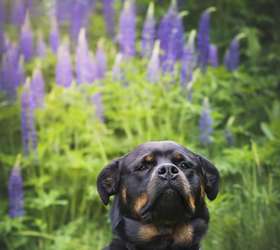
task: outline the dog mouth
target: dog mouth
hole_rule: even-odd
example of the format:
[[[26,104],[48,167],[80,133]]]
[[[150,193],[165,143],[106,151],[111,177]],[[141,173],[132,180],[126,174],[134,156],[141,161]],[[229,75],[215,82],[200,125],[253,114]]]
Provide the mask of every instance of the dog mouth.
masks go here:
[[[191,216],[191,210],[188,205],[186,201],[188,194],[183,192],[182,188],[174,183],[170,182],[165,185],[157,188],[157,190],[148,204],[144,208],[142,212],[143,217],[146,222],[151,222],[161,224],[172,224],[178,222],[187,218]]]

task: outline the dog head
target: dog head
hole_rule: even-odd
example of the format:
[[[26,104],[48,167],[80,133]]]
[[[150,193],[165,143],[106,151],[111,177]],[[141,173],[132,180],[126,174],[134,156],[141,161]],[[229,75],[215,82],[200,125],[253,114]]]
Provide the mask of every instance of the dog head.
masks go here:
[[[97,184],[98,191],[104,204],[108,205],[110,195],[115,195],[119,196],[121,213],[130,218],[145,222],[152,222],[156,224],[171,224],[192,217],[198,204],[204,201],[205,195],[211,200],[215,199],[218,193],[219,185],[219,173],[215,166],[206,159],[201,156],[194,153],[182,146],[172,141],[155,141],[142,144],[128,154],[113,161],[107,166],[102,171],[98,177]]]

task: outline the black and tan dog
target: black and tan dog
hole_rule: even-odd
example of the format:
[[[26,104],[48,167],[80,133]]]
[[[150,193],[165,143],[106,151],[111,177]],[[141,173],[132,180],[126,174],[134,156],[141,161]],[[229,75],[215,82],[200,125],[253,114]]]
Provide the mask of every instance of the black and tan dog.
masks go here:
[[[206,159],[171,141],[156,141],[146,143],[139,146],[133,151],[115,160],[103,169],[98,178],[97,185],[100,196],[104,204],[108,204],[110,195],[115,195],[111,213],[111,220],[114,238],[106,250],[198,250],[200,241],[207,231],[209,216],[205,201],[205,194],[211,201],[217,197],[219,182],[219,174],[217,168]]]

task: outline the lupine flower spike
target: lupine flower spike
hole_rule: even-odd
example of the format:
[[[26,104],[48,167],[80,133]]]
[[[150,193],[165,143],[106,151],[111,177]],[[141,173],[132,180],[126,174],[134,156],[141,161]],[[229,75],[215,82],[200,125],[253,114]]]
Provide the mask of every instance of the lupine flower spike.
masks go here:
[[[177,4],[175,0],[173,0],[166,15],[163,18],[160,23],[158,33],[158,38],[159,38],[162,51],[161,61],[163,70],[163,72],[173,72],[173,69],[175,61],[181,58],[183,54],[184,44],[184,30],[182,20],[183,15],[179,15],[177,8]]]
[[[114,4],[115,0],[103,0],[103,13],[105,21],[107,34],[112,38],[114,37],[115,30],[114,29],[115,25],[114,16],[115,18]]]
[[[23,55],[25,60],[28,61],[32,58],[33,54],[33,34],[31,29],[29,13],[27,12],[24,23],[21,29],[20,44],[20,48],[21,52]]]
[[[120,50],[124,57],[133,57],[135,54],[135,46],[136,30],[135,32],[136,20],[135,7],[134,0],[125,0],[123,9],[120,16],[119,27],[118,41],[120,48]]]
[[[91,52],[89,52],[89,83],[91,83],[95,81],[96,79],[97,81],[97,65],[96,60],[93,53]]]
[[[37,44],[36,53],[38,57],[43,58],[46,56],[47,50],[46,45],[44,39],[41,32],[40,34],[39,32],[37,40]]]
[[[195,46],[194,39],[195,41],[196,31],[194,30],[192,31],[191,32],[188,41],[188,42],[184,49],[184,53],[182,58],[181,69],[181,76],[180,81],[181,85],[183,88],[187,86],[187,85],[192,79],[193,72],[195,65],[196,60],[195,53]]]
[[[13,100],[16,96],[17,87],[22,83],[23,83],[24,74],[22,57],[21,62],[20,64],[19,50],[18,48],[15,44],[11,44],[7,52],[3,55],[2,60],[1,84],[1,89],[6,93],[9,98],[9,99]]]
[[[49,35],[49,43],[53,53],[57,53],[57,50],[59,46],[60,35],[59,34],[59,30],[56,18],[54,15],[51,20],[51,29]]]
[[[118,53],[115,59],[115,60],[112,70],[112,80],[115,81],[122,81],[124,77],[123,74],[121,66],[122,60],[122,54]]]
[[[216,45],[212,44],[210,44],[209,49],[209,64],[213,67],[218,67],[218,50]]]
[[[26,16],[26,9],[25,4],[23,0],[14,0],[11,7],[11,21],[15,26],[20,27],[23,23]]]
[[[215,11],[215,7],[210,7],[203,12],[200,18],[198,30],[197,40],[198,58],[198,63],[202,71],[206,70],[209,59],[209,55],[210,37],[210,16],[211,12]]]
[[[5,2],[4,0],[0,0],[0,27],[4,24],[6,16],[5,18]]]
[[[71,58],[69,50],[69,46],[68,41],[64,41],[59,47],[57,55],[56,75],[56,83],[61,86],[68,87],[70,87],[73,78],[72,71],[72,65]]]
[[[4,26],[3,28],[4,24],[2,23],[0,23],[0,54],[3,54],[5,51],[5,39],[4,30]]]
[[[72,8],[70,28],[71,38],[76,42],[78,39],[79,33],[81,29],[86,27],[88,20],[88,15],[90,10],[89,1],[75,1]]]
[[[212,120],[210,106],[207,98],[205,98],[203,102],[202,111],[200,117],[199,123],[200,135],[200,141],[202,145],[207,146],[211,144],[212,143],[211,139],[211,135],[213,131],[212,125],[213,127],[213,122]]]
[[[160,63],[160,42],[161,41],[157,40],[154,45],[152,55],[148,64],[147,73],[147,78],[149,82],[154,83],[158,82],[160,79],[161,72]]]
[[[92,100],[95,107],[96,115],[97,118],[102,122],[104,122],[104,109],[102,100],[102,96],[101,93],[97,93],[92,96]]]
[[[31,95],[33,99],[35,108],[39,108],[43,107],[44,103],[45,89],[45,84],[41,70],[38,66],[34,71],[32,76],[32,80],[30,86]]]
[[[35,125],[34,116],[34,112],[35,104],[30,88],[30,79],[28,78],[25,83],[23,89],[23,91],[21,97],[21,127],[23,146],[24,150],[24,154],[27,155],[31,152],[32,152],[36,151],[37,147],[37,139]]]
[[[91,73],[90,71],[89,58],[89,54],[88,45],[86,37],[86,32],[84,28],[83,27],[80,31],[79,35],[77,48],[76,53],[76,69],[77,83],[81,84],[82,83],[90,83],[90,79],[89,78]]]
[[[18,65],[17,65],[15,73],[15,78],[16,78],[15,82],[15,86],[17,86],[17,88],[20,84],[24,84],[25,80],[25,76],[24,63],[24,59],[22,55],[21,55],[19,59]]]
[[[9,216],[12,218],[18,217],[22,217],[25,213],[24,208],[24,199],[23,180],[20,168],[20,157],[18,157],[16,161],[16,163],[12,170],[9,178],[8,187],[9,207]]]
[[[237,35],[231,42],[229,47],[225,55],[224,62],[224,63],[226,67],[229,71],[233,71],[237,69],[239,65],[240,59],[239,42],[239,40],[243,38],[244,36],[244,34],[240,33],[242,34]]]
[[[95,56],[97,68],[97,78],[100,79],[104,78],[107,68],[107,62],[106,55],[103,48],[103,42],[104,41],[100,40],[97,45],[96,55]]]
[[[151,2],[148,8],[147,15],[144,24],[142,34],[142,56],[147,58],[150,57],[151,54],[154,46],[155,36],[155,26],[156,24],[154,16],[154,4],[155,3]]]
[[[55,10],[56,20],[57,18],[58,22],[62,22],[66,21],[70,19],[70,14],[72,10],[73,6],[73,0],[56,0],[55,3]]]

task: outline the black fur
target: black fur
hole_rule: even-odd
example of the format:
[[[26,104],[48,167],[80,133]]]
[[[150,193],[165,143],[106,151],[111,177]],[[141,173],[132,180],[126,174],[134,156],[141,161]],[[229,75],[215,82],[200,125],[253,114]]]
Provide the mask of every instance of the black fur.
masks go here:
[[[209,221],[209,216],[204,197],[204,192],[210,200],[214,200],[218,194],[219,186],[219,173],[215,166],[206,159],[190,151],[184,147],[172,141],[161,141],[157,142],[149,142],[141,145],[131,152],[107,165],[100,174],[97,181],[97,186],[102,202],[107,205],[111,195],[115,195],[110,215],[114,238],[110,244],[105,250],[199,250],[201,238],[206,234]]]

